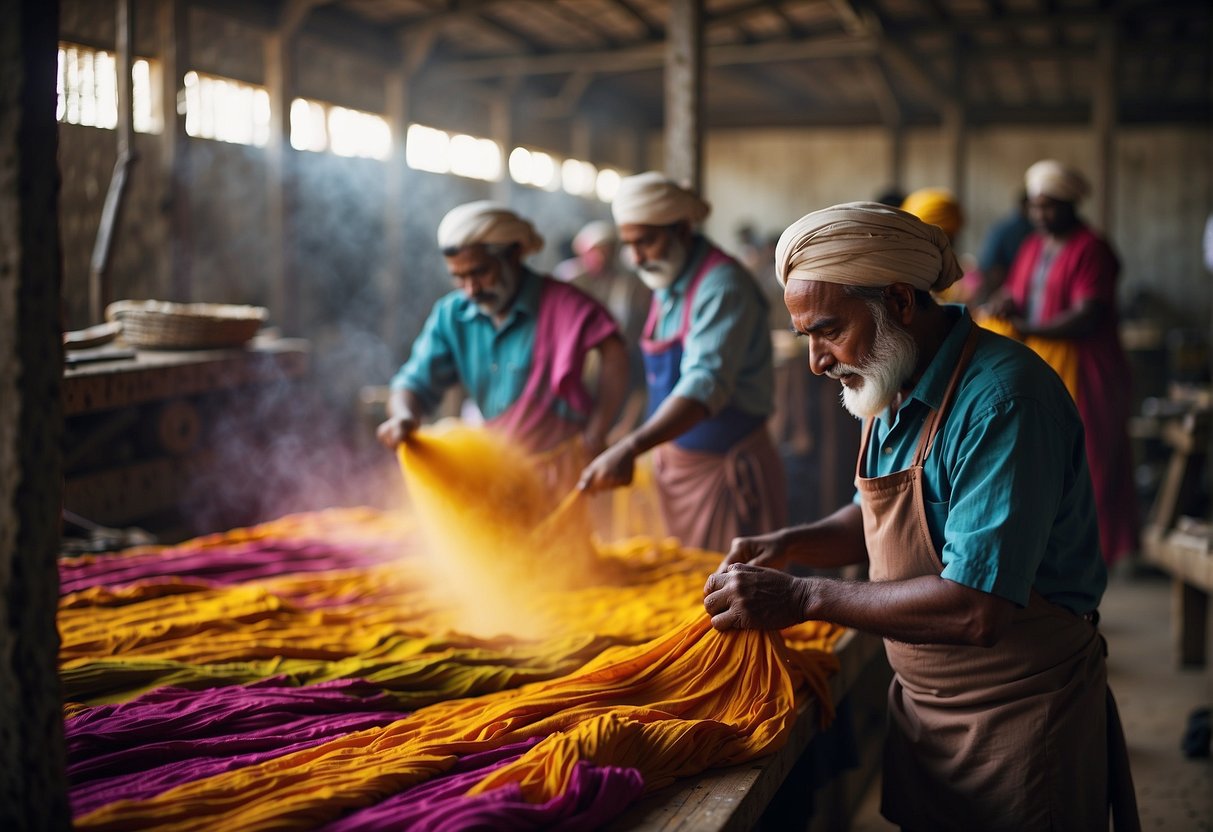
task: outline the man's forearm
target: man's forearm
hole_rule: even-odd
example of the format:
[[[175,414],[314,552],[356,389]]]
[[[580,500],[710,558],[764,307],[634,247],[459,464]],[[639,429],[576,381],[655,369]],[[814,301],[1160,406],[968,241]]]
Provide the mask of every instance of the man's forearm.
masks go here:
[[[660,444],[675,439],[709,416],[708,408],[701,402],[679,396],[673,396],[664,400],[652,417],[621,441],[627,442],[633,454],[638,455]]]
[[[821,520],[800,526],[787,528],[774,533],[780,537],[788,560],[819,568],[834,568],[867,562],[868,555],[864,539],[862,515],[858,506],[849,503]]]
[[[402,417],[414,419],[420,421],[426,414],[426,409],[420,398],[413,392],[405,388],[399,388],[391,391],[387,405],[387,413],[390,418]]]
[[[601,365],[594,406],[586,426],[586,432],[589,436],[605,438],[618,417],[626,397],[628,389],[628,358],[626,349],[621,338],[611,336],[600,345]]]

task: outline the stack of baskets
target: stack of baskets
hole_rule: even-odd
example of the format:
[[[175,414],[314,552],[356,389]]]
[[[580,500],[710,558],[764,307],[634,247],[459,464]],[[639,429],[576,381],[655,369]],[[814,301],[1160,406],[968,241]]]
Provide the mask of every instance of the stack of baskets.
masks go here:
[[[264,307],[239,305],[198,303],[184,304],[152,300],[121,300],[106,307],[106,320],[122,322],[122,340],[135,348],[177,350],[239,347],[252,339],[269,315]]]

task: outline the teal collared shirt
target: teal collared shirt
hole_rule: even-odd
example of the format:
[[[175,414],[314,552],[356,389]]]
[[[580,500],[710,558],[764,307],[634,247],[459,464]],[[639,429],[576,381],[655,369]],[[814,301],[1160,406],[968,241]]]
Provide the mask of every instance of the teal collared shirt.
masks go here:
[[[960,378],[951,407],[924,464],[924,501],[930,535],[944,565],[943,578],[1026,605],[1033,587],[1047,599],[1080,614],[1096,609],[1108,579],[1100,550],[1093,494],[1085,453],[1083,428],[1072,398],[1055,372],[1027,346],[981,329],[972,359]],[[884,476],[911,466],[921,430],[929,411],[938,407],[973,322],[963,307],[945,307],[957,322],[913,390],[895,414],[887,411],[875,419],[863,467],[863,476]]]
[[[454,291],[438,299],[414,344],[409,358],[390,381],[392,390],[407,389],[419,396],[429,413],[437,409],[445,390],[460,382],[486,419],[492,419],[506,410],[522,393],[531,369],[543,277],[524,268],[519,292],[500,328],[460,291]],[[564,402],[557,402],[560,414],[572,418],[572,411]]]
[[[670,394],[702,402],[713,415],[730,404],[749,414],[766,415],[772,413],[774,376],[767,301],[752,276],[731,260],[714,267],[700,282],[691,312],[690,328],[684,340],[679,379]],[[695,235],[687,263],[674,284],[654,292],[661,314],[652,337],[661,340],[676,336],[680,330],[688,286],[712,246],[705,237]]]

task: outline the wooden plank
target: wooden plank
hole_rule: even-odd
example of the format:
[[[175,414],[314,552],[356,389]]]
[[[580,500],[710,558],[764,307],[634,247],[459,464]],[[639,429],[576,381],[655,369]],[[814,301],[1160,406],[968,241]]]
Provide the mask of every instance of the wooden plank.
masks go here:
[[[791,769],[820,729],[820,703],[814,700],[801,706],[787,742],[780,750],[764,758],[739,765],[707,772],[702,776],[681,781],[647,796],[607,828],[611,830],[642,830],[646,832],[737,832],[753,828]],[[871,661],[883,652],[883,642],[876,636],[849,630],[837,643],[835,650],[840,662],[840,670],[829,680],[831,695],[835,704],[842,700]]]
[[[186,114],[178,109],[178,97],[186,69],[190,65],[189,48],[188,9],[184,0],[164,0],[157,9],[157,37],[159,45],[161,66],[159,88],[163,127],[160,139],[160,169],[168,212],[168,230],[163,252],[163,272],[169,276],[169,300],[186,303],[192,299],[190,244],[192,233],[189,189],[185,180],[188,163],[189,144],[185,130]]]
[[[132,463],[111,469],[68,477],[65,481],[64,507],[78,515],[106,525],[123,525],[157,513],[177,508],[193,473],[213,466],[212,457],[207,451],[183,457],[163,457]]]
[[[1186,582],[1176,579],[1173,586],[1174,597],[1173,608],[1173,632],[1177,645],[1177,656],[1182,667],[1202,667],[1206,664],[1209,594],[1204,591]]]
[[[309,370],[309,358],[306,342],[292,338],[256,343],[245,350],[139,351],[134,360],[97,362],[66,370],[63,379],[63,403],[65,415],[70,416],[248,385],[269,383],[303,377]]]

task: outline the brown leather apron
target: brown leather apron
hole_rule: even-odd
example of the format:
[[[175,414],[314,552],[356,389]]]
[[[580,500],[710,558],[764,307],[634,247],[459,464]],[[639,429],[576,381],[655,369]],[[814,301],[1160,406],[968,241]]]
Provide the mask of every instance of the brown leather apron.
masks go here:
[[[889,723],[885,749],[882,812],[891,821],[912,830],[1107,830],[1110,795],[1124,786],[1109,788],[1109,770],[1122,775],[1117,765],[1108,766],[1113,733],[1123,741],[1118,718],[1113,729],[1107,720],[1116,713],[1107,688],[1104,643],[1093,623],[1033,593],[1027,608],[1016,610],[1011,625],[994,647],[912,645],[885,639],[886,650],[895,675],[889,690]],[[872,580],[903,580],[942,573],[943,566],[929,535],[924,501],[923,465],[977,342],[977,327],[972,329],[938,410],[932,411],[923,426],[912,467],[885,477],[861,477],[872,428],[871,419],[866,426],[856,471]],[[1135,802],[1130,810],[1117,807],[1117,823],[1137,821]],[[1127,760],[1121,760],[1127,778]]]

